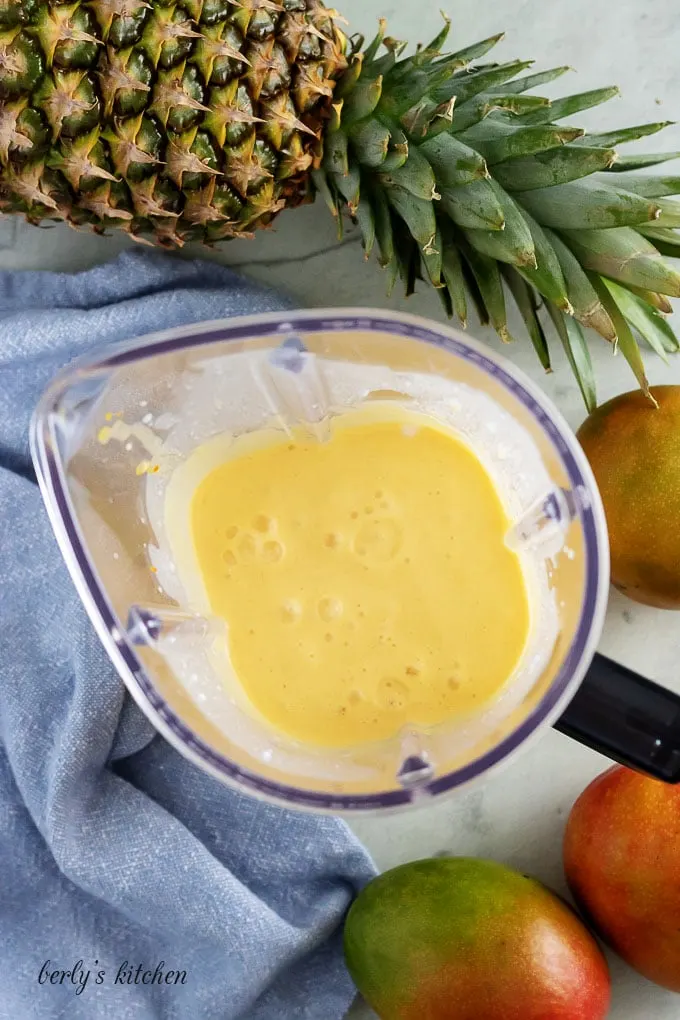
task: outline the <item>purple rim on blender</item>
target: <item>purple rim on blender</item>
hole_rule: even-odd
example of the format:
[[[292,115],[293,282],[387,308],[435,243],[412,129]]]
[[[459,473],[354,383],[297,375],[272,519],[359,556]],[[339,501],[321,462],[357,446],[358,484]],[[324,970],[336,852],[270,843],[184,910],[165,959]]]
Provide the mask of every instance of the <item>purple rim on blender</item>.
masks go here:
[[[231,785],[296,808],[335,811],[365,811],[407,805],[417,798],[438,796],[470,782],[506,760],[537,731],[555,721],[577,689],[594,654],[607,606],[608,553],[604,520],[599,500],[581,500],[577,512],[583,530],[586,561],[584,598],[575,637],[548,690],[532,713],[498,744],[463,767],[416,785],[383,793],[346,795],[303,790],[258,776],[214,750],[188,727],[156,690],[98,582],[73,514],[62,467],[50,430],[50,416],[60,396],[63,373],[49,386],[32,420],[31,447],[38,478],[62,553],[91,619],[108,652],[138,704],[177,749]],[[189,327],[167,339],[148,337],[113,345],[109,357],[77,361],[76,367],[105,370],[187,347],[198,347],[219,341],[255,339],[276,330],[292,333],[356,330],[391,333],[436,345],[483,369],[511,392],[534,418],[552,442],[566,472],[573,493],[594,491],[584,455],[559,414],[543,406],[544,399],[527,379],[500,364],[474,340],[459,342],[453,332],[437,333],[424,320],[369,316],[353,310],[328,317],[313,313],[273,313],[258,317],[256,325],[247,320],[225,320],[206,331],[192,334]],[[414,769],[427,767],[425,762],[413,762]]]

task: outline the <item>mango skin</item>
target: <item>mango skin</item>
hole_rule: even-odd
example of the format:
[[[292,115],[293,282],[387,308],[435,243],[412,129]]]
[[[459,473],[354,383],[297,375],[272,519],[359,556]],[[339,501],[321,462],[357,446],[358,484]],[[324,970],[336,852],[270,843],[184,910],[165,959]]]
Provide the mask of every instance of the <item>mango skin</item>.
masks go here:
[[[622,394],[598,407],[581,426],[577,434],[595,476],[603,501],[610,540],[612,584],[635,601],[663,609],[680,609],[680,424],[680,385],[665,385],[652,387],[658,409],[638,390]]]
[[[573,894],[603,939],[633,968],[652,982],[680,993],[680,789],[649,778],[621,766],[615,766],[591,783],[576,802],[569,817],[564,840],[564,863],[567,880]]]
[[[351,907],[345,927],[345,952],[348,969],[363,996],[383,1020],[604,1020],[610,1004],[610,982],[607,964],[597,944],[572,910],[540,883],[495,862],[463,857],[416,861],[388,871],[368,884]]]

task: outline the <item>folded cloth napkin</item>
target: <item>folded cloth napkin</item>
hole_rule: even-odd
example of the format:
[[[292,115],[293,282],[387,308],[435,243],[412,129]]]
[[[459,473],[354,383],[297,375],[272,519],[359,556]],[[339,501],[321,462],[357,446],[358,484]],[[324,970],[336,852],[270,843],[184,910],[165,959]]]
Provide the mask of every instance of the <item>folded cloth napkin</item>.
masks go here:
[[[77,275],[0,272],[0,1017],[10,1020],[100,1020],[214,1020],[335,1019],[343,1016],[353,998],[351,984],[342,962],[340,924],[353,895],[373,873],[373,863],[342,821],[285,811],[231,791],[187,762],[155,732],[130,698],[91,627],[60,557],[33,474],[26,441],[29,418],[43,388],[61,366],[95,345],[189,322],[286,307],[282,299],[218,266],[144,253],[125,253],[113,263]]]

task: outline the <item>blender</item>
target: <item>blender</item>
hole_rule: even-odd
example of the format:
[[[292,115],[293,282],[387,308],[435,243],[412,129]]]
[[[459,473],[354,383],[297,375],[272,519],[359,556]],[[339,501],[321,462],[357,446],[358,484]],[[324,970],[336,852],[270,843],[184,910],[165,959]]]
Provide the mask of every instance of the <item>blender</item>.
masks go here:
[[[671,783],[680,780],[680,698],[596,653],[608,595],[608,543],[603,509],[590,469],[573,433],[539,389],[504,359],[457,330],[412,316],[364,309],[276,313],[198,324],[120,343],[67,367],[48,387],[33,418],[32,453],[45,503],[66,563],[93,624],[133,698],[152,723],[182,754],[223,782],[293,808],[335,812],[378,811],[412,804],[450,792],[500,766],[551,725],[617,760]],[[534,623],[524,656],[498,697],[478,711],[431,728],[408,724],[388,740],[328,750],[298,742],[268,726],[221,677],[215,656],[225,639],[224,623],[214,618],[201,595],[199,578],[178,571],[177,548],[187,530],[191,491],[182,472],[192,452],[211,439],[274,427],[284,431],[302,426],[319,442],[326,440],[330,418],[374,401],[395,402],[441,421],[476,453],[491,476],[512,523],[506,540],[529,565]]]

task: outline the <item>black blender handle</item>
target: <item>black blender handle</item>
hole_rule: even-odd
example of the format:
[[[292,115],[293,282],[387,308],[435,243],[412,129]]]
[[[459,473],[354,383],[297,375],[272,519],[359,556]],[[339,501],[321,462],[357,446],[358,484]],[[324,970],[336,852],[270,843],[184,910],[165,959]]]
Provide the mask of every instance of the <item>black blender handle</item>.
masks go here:
[[[622,764],[670,784],[680,783],[680,696],[642,677],[631,670],[597,653],[580,687],[562,716],[554,725],[557,730]]]

